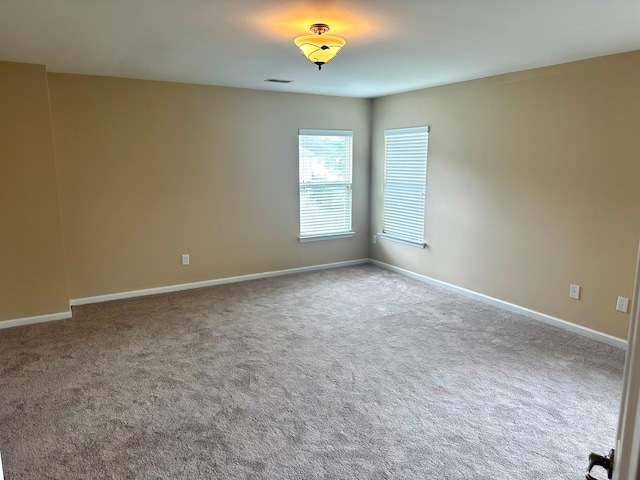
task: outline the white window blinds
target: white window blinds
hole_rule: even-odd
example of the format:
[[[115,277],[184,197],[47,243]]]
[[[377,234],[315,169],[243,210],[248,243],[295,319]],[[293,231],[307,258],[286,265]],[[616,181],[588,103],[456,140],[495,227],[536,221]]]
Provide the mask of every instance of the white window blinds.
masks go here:
[[[299,129],[299,175],[300,197],[300,240],[327,237],[351,236],[352,208],[352,144],[353,132],[346,130],[319,130]]]
[[[385,164],[384,187],[383,220],[383,236],[392,239],[419,246],[424,248],[424,226],[428,140],[429,126],[385,130]]]

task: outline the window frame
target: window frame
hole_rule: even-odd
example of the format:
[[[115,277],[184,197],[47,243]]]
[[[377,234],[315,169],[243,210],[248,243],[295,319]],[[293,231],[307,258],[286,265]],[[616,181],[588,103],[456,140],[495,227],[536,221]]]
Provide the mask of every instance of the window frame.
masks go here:
[[[420,248],[426,248],[425,237],[426,191],[429,135],[430,131],[430,125],[389,129],[384,130],[384,158],[382,231],[379,235],[383,238]],[[403,163],[391,168],[403,170],[391,181],[389,180],[390,166],[390,139],[395,138],[414,136],[424,134],[424,151],[424,165],[412,165],[406,161],[406,157],[401,159],[395,158],[394,160]],[[409,222],[413,228],[409,228],[405,234],[398,230],[398,218],[408,214],[412,218]],[[413,203],[392,212],[388,210],[395,202],[407,204],[407,200]],[[412,145],[398,143],[393,147],[397,149],[409,149]],[[421,203],[416,202],[416,190],[421,192]],[[409,152],[410,155],[422,155],[421,151]],[[388,194],[390,190],[395,190],[395,199]],[[403,178],[411,177],[412,181],[403,181]],[[394,152],[396,157],[405,152]],[[390,183],[394,184],[393,189],[388,188]],[[398,197],[405,197],[399,202]],[[415,180],[417,175],[421,175],[417,178],[418,184]]]
[[[298,129],[298,164],[299,172],[298,176],[299,200],[299,217],[298,240],[302,242],[346,238],[352,237],[355,233],[353,229],[353,136],[353,130],[319,129]],[[303,180],[303,169],[303,162],[311,160],[302,157],[302,140],[304,136],[325,137],[342,137],[349,138],[346,171],[348,175],[347,180],[321,181]],[[328,228],[324,231],[316,229],[312,232],[303,233],[304,221],[305,221],[303,207],[304,202],[303,198],[304,192],[311,192],[314,187],[344,187],[348,192],[347,199],[343,207],[347,213],[342,218],[345,228],[335,229]],[[338,202],[335,206],[341,206]]]

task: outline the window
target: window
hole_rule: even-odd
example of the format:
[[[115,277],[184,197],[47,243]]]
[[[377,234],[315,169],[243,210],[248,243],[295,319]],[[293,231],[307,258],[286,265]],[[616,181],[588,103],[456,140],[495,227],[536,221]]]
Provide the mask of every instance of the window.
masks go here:
[[[385,160],[383,210],[383,228],[382,237],[425,248],[424,237],[425,201],[426,183],[428,140],[429,126],[385,130]]]
[[[352,211],[352,144],[353,132],[346,130],[319,130],[299,129],[299,176],[300,198],[300,241],[350,237],[355,233],[351,231]]]

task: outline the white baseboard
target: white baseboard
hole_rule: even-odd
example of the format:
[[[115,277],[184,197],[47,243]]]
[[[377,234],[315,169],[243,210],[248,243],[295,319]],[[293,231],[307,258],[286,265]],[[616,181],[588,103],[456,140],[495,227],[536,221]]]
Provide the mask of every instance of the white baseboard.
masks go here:
[[[76,306],[110,301],[179,291],[213,286],[267,278],[326,269],[364,264],[369,263],[369,258],[360,259],[326,264],[303,267],[267,272],[210,280],[153,288],[125,292],[73,299],[70,300],[70,306]]]
[[[137,297],[226,284],[313,271],[371,263],[388,270],[396,272],[429,284],[455,292],[478,300],[528,317],[620,348],[626,348],[627,344],[625,340],[539,312],[492,297],[382,262],[372,259],[359,259],[355,260],[281,270],[196,282],[139,290],[75,299],[70,299],[70,306],[75,306]],[[72,317],[72,312],[64,312],[10,320],[0,321],[0,329],[45,322],[67,319]]]
[[[71,311],[30,317],[0,321],[0,329],[4,329],[13,327],[33,324],[54,321],[68,319],[72,317]],[[0,476],[0,480],[3,478]]]
[[[377,260],[371,259],[371,263],[388,270],[396,272],[426,283],[457,293],[473,298],[482,302],[496,306],[528,317],[593,339],[616,347],[623,348],[627,348],[627,341],[613,336],[542,313],[514,304],[492,297],[429,277],[398,267]]]
[[[2,459],[0,454],[0,480],[3,480],[4,478],[2,464]]]

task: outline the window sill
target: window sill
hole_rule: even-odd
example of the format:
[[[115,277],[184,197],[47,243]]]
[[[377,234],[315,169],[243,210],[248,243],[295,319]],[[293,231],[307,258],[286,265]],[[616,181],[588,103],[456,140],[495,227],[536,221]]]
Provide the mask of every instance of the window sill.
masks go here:
[[[388,240],[420,248],[426,248],[427,244],[423,242],[419,242],[402,238],[384,233],[377,234],[382,238]]]
[[[345,233],[322,235],[304,236],[299,236],[298,238],[301,243],[307,242],[311,242],[315,241],[336,239],[349,238],[353,237],[355,234],[355,232],[345,232]]]

